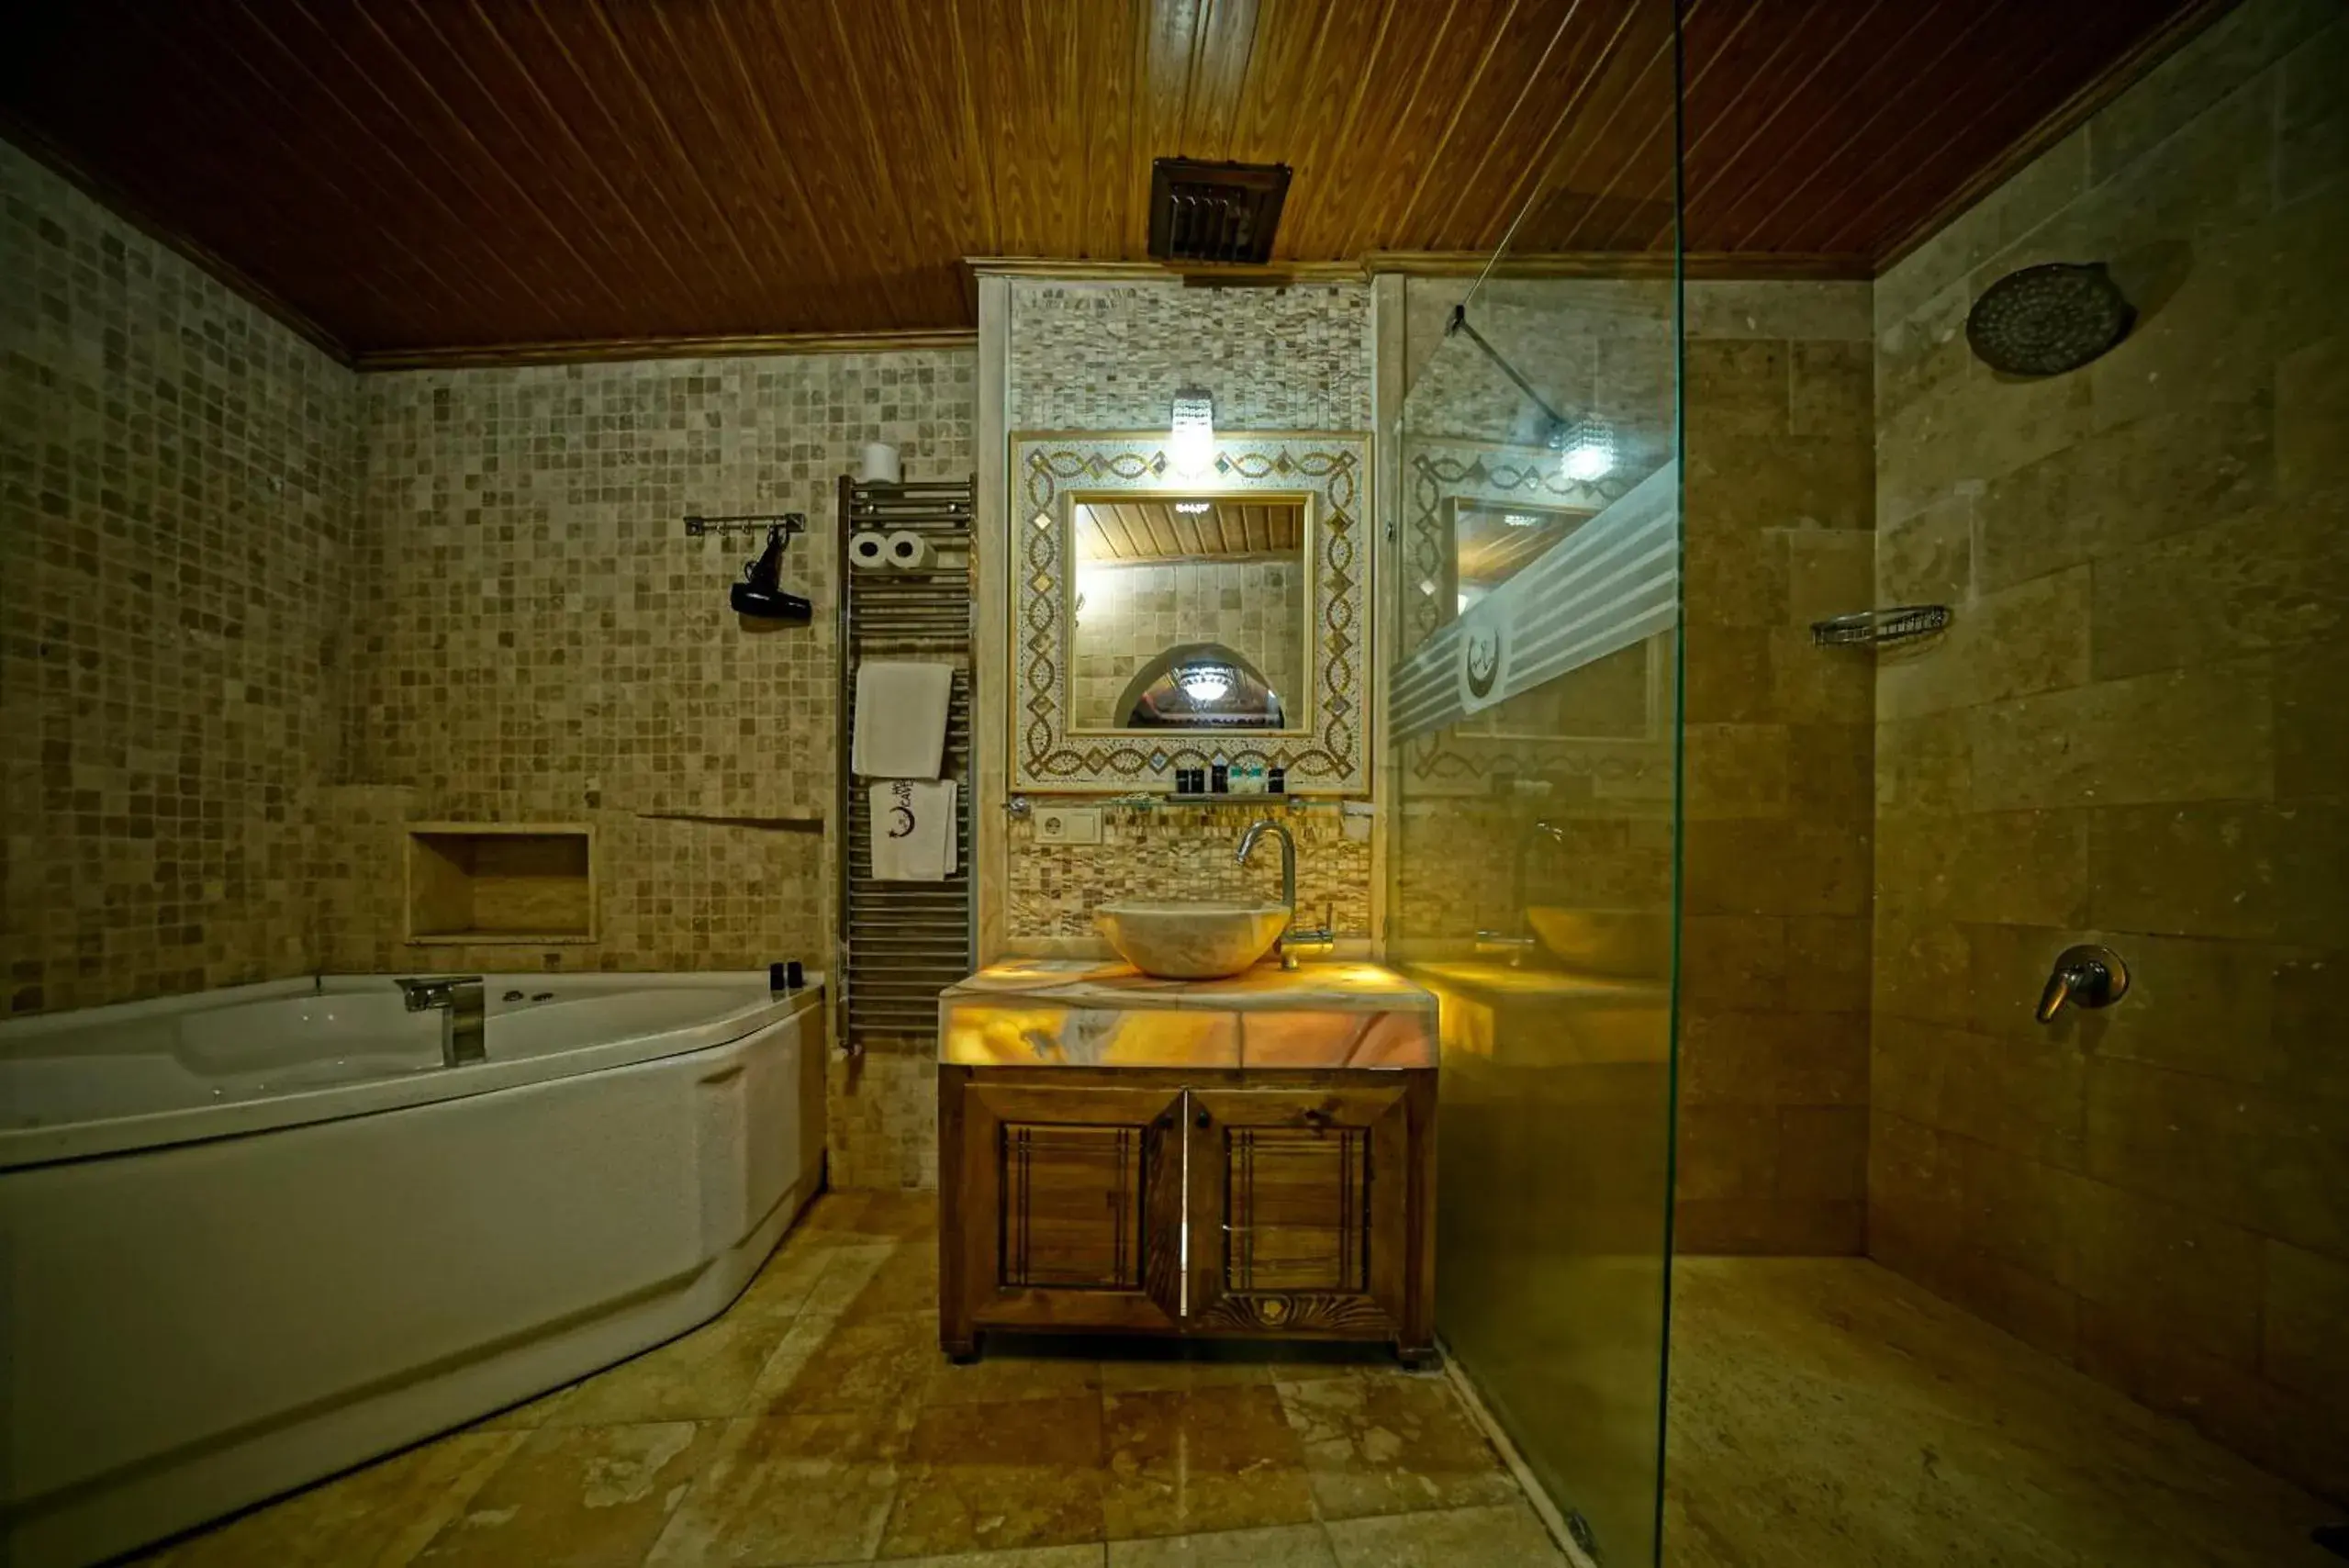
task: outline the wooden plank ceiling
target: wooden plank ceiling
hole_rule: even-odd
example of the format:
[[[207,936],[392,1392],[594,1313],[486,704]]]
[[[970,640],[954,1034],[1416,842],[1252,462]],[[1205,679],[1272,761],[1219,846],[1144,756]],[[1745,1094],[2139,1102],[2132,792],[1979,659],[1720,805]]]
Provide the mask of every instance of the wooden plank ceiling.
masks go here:
[[[1091,502],[1076,508],[1079,557],[1089,563],[1123,566],[1181,560],[1233,559],[1273,555],[1297,556],[1302,549],[1303,509],[1293,503],[1253,504],[1212,500],[1199,512],[1183,512],[1169,502]]]
[[[1288,162],[1296,170],[1275,258],[1291,263],[1493,249],[1525,210],[1518,252],[1655,253],[1671,243],[1670,9],[1663,0],[172,0],[13,6],[0,28],[0,115],[22,139],[353,352],[734,334],[967,328],[973,319],[962,257],[1143,258],[1151,158],[1166,154]],[[1687,245],[1722,266],[1866,273],[1972,188],[2222,0],[1686,0]]]

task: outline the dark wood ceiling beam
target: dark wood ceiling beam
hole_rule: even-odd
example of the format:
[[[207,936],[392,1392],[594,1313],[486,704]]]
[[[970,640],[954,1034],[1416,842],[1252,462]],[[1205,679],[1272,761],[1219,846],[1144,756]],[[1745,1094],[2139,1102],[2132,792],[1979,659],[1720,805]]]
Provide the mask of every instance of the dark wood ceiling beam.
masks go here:
[[[1516,166],[1526,156],[1521,144],[1527,135],[1554,135],[1561,117],[1549,112],[1559,80],[1572,80],[1574,61],[1585,42],[1595,38],[1598,28],[1578,24],[1593,7],[1583,0],[1568,0],[1533,65],[1496,125],[1491,129],[1467,174],[1451,182],[1448,198],[1426,233],[1444,235],[1458,230],[1462,208],[1485,185],[1496,157],[1506,166]],[[1550,116],[1544,124],[1536,124],[1545,113]]]
[[[1567,90],[1539,126],[1539,140],[1490,191],[1477,193],[1475,231],[1461,248],[1475,251],[1500,250],[1528,210],[1536,196],[1549,188],[1548,174],[1563,152],[1571,150],[1599,76],[1625,49],[1639,16],[1642,0],[1578,0],[1575,15],[1588,17],[1587,51],[1579,50],[1557,73]]]
[[[1914,6],[1892,5],[1877,6],[1818,53],[1806,84],[1817,78],[1818,92],[1808,92],[1783,117],[1773,114],[1768,158],[1730,175],[1717,189],[1728,199],[1706,206],[1705,237],[1715,248],[1734,249],[1755,218],[1774,206],[1764,193],[1787,187],[1844,140],[1841,129],[1850,125],[1852,104],[1887,62],[1900,59],[1931,13]]]
[[[1917,73],[1934,71],[2001,12],[1997,4],[1984,4],[1963,26],[1935,33],[1914,29],[1901,40],[1904,47],[1885,50],[1848,90],[1833,145],[1812,149],[1806,144],[1779,167],[1759,169],[1742,204],[1761,210],[1742,230],[1733,228],[1734,209],[1724,214],[1720,239],[1739,231],[1748,235],[1767,232],[1783,213],[1793,217],[1805,193],[1817,190],[1839,196],[1848,187],[1837,175],[1859,151],[1872,147],[1891,130],[1886,119],[1896,122]],[[1793,169],[1783,164],[1799,159]]]
[[[413,183],[433,179],[426,162],[446,172],[451,186],[464,199],[466,225],[508,235],[525,254],[540,244],[551,244],[568,260],[559,275],[535,286],[509,263],[505,269],[519,286],[580,319],[598,308],[593,297],[602,293],[604,310],[621,306],[602,274],[569,247],[565,233],[494,158],[483,156],[478,141],[430,82],[388,46],[388,39],[365,10],[347,0],[305,0],[283,8],[289,28],[297,23],[307,31],[283,39],[287,50],[321,62],[319,81],[394,149]],[[413,96],[406,103],[391,97],[390,86],[409,83]],[[486,186],[494,182],[507,186],[504,200],[492,196]],[[330,6],[335,26],[321,20],[319,13]],[[407,154],[397,151],[402,141],[413,144]],[[512,215],[520,213],[524,222],[515,227]]]
[[[2078,53],[2059,47],[2039,50],[2028,65],[2006,72],[1987,97],[1964,109],[1952,103],[1930,106],[1909,118],[1899,133],[1871,151],[1862,171],[1879,195],[1862,203],[1831,232],[1832,242],[1865,249],[1886,207],[1904,193],[1953,180],[1948,172],[1953,160],[1954,119],[1963,113],[1973,125],[2006,123],[2002,135],[1980,140],[1996,149],[2029,129],[2030,105],[2049,96],[2044,85],[2051,78],[2064,89],[2052,96],[2065,96],[2082,59],[2106,55],[2110,45],[2092,37],[2098,28],[2119,26],[2118,8],[2085,8],[2072,18],[2066,39]],[[1983,155],[1976,147],[1955,155],[1969,164]]]
[[[375,96],[361,87],[362,97],[339,89],[320,72],[332,59],[319,51],[296,49],[246,3],[217,20],[242,28],[244,37],[260,41],[260,49],[233,48],[231,53],[254,84],[275,98],[296,124],[308,120],[314,129],[307,140],[319,139],[318,121],[338,119],[359,132],[347,165],[372,186],[384,225],[410,234],[442,229],[446,248],[460,251],[454,236],[487,224],[486,209],[467,218],[400,144],[413,140],[397,115],[388,120],[365,106]],[[477,265],[456,272],[457,277],[496,291],[489,297],[500,313],[512,312],[540,332],[541,297],[499,250],[492,252],[487,268]],[[473,194],[459,182],[453,195],[469,200]],[[434,157],[419,146],[413,149],[416,158]]]
[[[629,314],[630,300],[643,298],[649,279],[638,267],[638,252],[597,241],[598,230],[579,198],[577,181],[557,176],[554,167],[538,156],[544,140],[522,130],[506,99],[487,88],[464,50],[453,46],[433,14],[461,26],[464,15],[461,7],[407,2],[348,7],[382,53],[396,63],[397,73],[432,103],[441,119],[473,150],[475,157],[500,178],[515,200],[528,207],[581,273],[590,277],[614,321]],[[532,178],[520,172],[528,163]]]
[[[1669,0],[88,0],[0,24],[0,120],[242,279],[364,363],[475,354],[501,342],[530,357],[614,352],[615,342],[734,343],[967,327],[974,307],[966,256],[1026,254],[1123,263],[1147,254],[1150,160],[1170,152],[1290,163],[1295,174],[1270,276],[1376,252],[1485,252],[1511,236],[1513,258],[1572,276],[1654,271],[1684,239],[1692,274],[1847,276],[1892,252],[2102,101],[2098,84],[2139,71],[2226,0],[1689,0],[1685,12],[1685,225],[1673,235]]]
[[[1683,16],[1683,88],[1682,110],[1683,180],[1706,168],[1723,133],[1731,129],[1751,100],[1765,95],[1770,64],[1792,46],[1806,13],[1796,10],[1793,27],[1757,26],[1765,11],[1752,5],[1693,0]],[[1678,215],[1672,210],[1672,174],[1669,165],[1643,195],[1664,207],[1663,220],[1642,229],[1630,212],[1610,231],[1606,242],[1615,248],[1650,251],[1670,248],[1675,241]],[[1818,0],[1790,0],[1795,6],[1817,4]]]

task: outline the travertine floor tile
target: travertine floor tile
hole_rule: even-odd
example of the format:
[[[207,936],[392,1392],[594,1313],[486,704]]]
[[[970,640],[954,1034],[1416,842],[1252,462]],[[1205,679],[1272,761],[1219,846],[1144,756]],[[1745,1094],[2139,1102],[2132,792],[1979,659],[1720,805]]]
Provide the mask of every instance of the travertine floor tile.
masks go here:
[[[725,1418],[744,1410],[759,1375],[790,1329],[794,1317],[739,1299],[733,1309],[711,1322],[582,1382],[568,1396],[549,1407],[545,1425],[592,1426],[639,1422]]]
[[[1335,1568],[1337,1561],[1321,1525],[1314,1524],[1110,1542],[1108,1550],[1108,1568]]]
[[[1711,1259],[1676,1260],[1667,1459],[1666,1561],[1676,1568],[1919,1568],[1956,1562],[2053,1568],[2126,1562],[2133,1568],[2234,1568],[2333,1561],[2307,1542],[2308,1529],[2332,1516],[2320,1503],[2210,1443],[2180,1422],[2152,1413],[1874,1263],[1860,1260]]]
[[[911,1420],[878,1411],[735,1420],[727,1424],[712,1460],[692,1484],[646,1561],[648,1568],[777,1568],[783,1565],[866,1561],[877,1551],[899,1481],[898,1464],[910,1440]]]
[[[923,1411],[915,1427],[912,1454],[880,1546],[882,1557],[934,1555],[1001,1548],[1079,1543],[1102,1540],[1103,1450],[1100,1400],[1090,1397],[934,1406]]]
[[[937,1350],[933,1326],[934,1369],[923,1392],[925,1404],[990,1402],[1017,1399],[1096,1396],[1102,1389],[1102,1365],[1092,1355],[1093,1346],[1082,1340],[1039,1341],[999,1348],[991,1339],[982,1359],[966,1365],[956,1365]]]
[[[670,1422],[580,1428],[547,1428],[531,1437],[472,1498],[463,1513],[438,1532],[417,1561],[441,1567],[514,1568],[518,1564],[563,1564],[566,1568],[637,1568],[693,1480],[714,1454],[721,1428],[716,1424]]]
[[[433,1536],[464,1508],[467,1501],[527,1439],[522,1432],[475,1430],[431,1441],[245,1515],[138,1561],[145,1568],[245,1568],[264,1562],[274,1568],[398,1568],[413,1561]]]
[[[1339,1568],[1544,1568],[1567,1562],[1530,1508],[1521,1499],[1493,1506],[1332,1521],[1326,1528]]]
[[[837,1316],[803,1315],[790,1327],[755,1377],[747,1413],[780,1414],[886,1407],[916,1402],[942,1359],[933,1314],[902,1314],[870,1319],[851,1315]]]
[[[1303,1442],[1314,1497],[1324,1519],[1499,1503],[1517,1497],[1517,1488],[1498,1457],[1445,1382],[1405,1378],[1358,1378],[1279,1384],[1280,1396],[1289,1422]]]
[[[889,1568],[1104,1568],[1104,1548],[1099,1543],[952,1554],[945,1556],[892,1560]]]
[[[1308,1522],[1314,1518],[1302,1443],[1287,1421],[1274,1388],[1246,1385],[1115,1394],[1106,1400],[1104,1425],[1109,1475],[1103,1496],[1103,1521],[1112,1539],[1214,1531]]]

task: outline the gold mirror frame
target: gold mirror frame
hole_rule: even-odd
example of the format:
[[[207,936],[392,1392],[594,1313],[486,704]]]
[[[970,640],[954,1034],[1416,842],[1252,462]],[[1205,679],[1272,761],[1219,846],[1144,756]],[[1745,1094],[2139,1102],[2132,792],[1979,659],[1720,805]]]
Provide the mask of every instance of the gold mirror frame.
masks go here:
[[[1174,767],[1207,767],[1216,758],[1283,768],[1291,793],[1332,795],[1367,794],[1372,656],[1370,629],[1370,438],[1351,432],[1230,432],[1217,436],[1213,461],[1202,474],[1179,473],[1161,432],[1014,432],[1010,438],[1010,789],[1057,792],[1171,791]],[[1308,544],[1307,728],[1279,731],[1084,731],[1074,728],[1068,687],[1074,632],[1068,610],[1074,566],[1071,521],[1076,499],[1166,498],[1179,496],[1303,500]]]
[[[1315,733],[1317,671],[1322,649],[1314,632],[1315,585],[1318,579],[1316,493],[1309,489],[1235,492],[1208,486],[1183,486],[1162,492],[1165,499],[1227,500],[1236,493],[1265,504],[1293,504],[1301,510],[1300,549],[1305,581],[1303,601],[1303,620],[1295,632],[1301,643],[1304,690],[1294,698],[1296,720],[1278,729],[1198,728],[1124,728],[1082,724],[1075,722],[1067,683],[1073,667],[1077,625],[1077,572],[1065,574],[1061,609],[1069,630],[1069,656],[1062,661],[1063,711],[1069,716],[1064,734],[1092,740],[1113,738],[1157,740],[1162,738],[1225,745],[1254,738],[1290,740],[1309,737]],[[1084,504],[1134,499],[1131,490],[1087,489],[1062,491],[1057,508],[1060,559],[1076,562],[1075,513]],[[1292,694],[1281,693],[1285,717]]]

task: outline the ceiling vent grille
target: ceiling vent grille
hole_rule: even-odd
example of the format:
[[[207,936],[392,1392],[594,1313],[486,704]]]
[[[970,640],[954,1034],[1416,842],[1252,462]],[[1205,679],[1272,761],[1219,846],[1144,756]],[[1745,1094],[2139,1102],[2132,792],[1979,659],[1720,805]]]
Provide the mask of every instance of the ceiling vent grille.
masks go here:
[[[1289,166],[1163,158],[1154,160],[1148,253],[1162,261],[1263,265],[1269,261],[1291,177]]]

